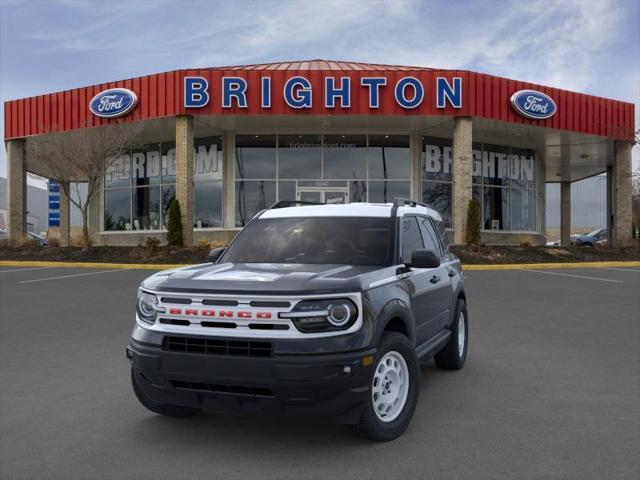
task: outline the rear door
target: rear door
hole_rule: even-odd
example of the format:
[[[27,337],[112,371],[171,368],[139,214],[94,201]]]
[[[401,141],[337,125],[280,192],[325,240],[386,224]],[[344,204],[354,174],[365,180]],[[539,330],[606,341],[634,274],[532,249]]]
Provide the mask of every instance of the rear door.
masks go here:
[[[411,268],[406,274],[405,279],[411,296],[412,308],[416,324],[416,344],[422,344],[440,330],[438,322],[440,321],[438,313],[440,309],[433,300],[440,295],[437,291],[439,282],[434,282],[434,278],[437,274],[437,269],[427,269]],[[416,250],[425,248],[423,238],[418,221],[418,217],[414,215],[404,215],[401,220],[401,263],[410,264],[412,254]]]

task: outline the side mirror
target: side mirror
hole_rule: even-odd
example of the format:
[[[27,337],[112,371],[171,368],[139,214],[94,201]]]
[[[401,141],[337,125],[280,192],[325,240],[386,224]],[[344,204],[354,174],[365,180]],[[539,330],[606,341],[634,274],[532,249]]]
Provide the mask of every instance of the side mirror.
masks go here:
[[[440,266],[441,261],[439,256],[431,250],[421,249],[413,252],[411,260],[411,265],[408,265],[408,267],[415,268],[436,268]]]
[[[225,247],[218,247],[220,248],[215,248],[211,250],[208,257],[208,261],[211,263],[216,263],[218,259],[219,259],[226,249]]]

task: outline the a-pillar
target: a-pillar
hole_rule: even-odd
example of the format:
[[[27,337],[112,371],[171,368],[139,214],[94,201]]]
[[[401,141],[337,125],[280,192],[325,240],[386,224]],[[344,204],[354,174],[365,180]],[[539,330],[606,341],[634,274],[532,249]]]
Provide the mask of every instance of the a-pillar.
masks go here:
[[[180,205],[182,222],[183,238],[183,245],[188,246],[193,245],[194,197],[193,173],[194,159],[194,137],[193,116],[176,116],[176,155],[175,159],[176,171],[176,198]]]
[[[456,117],[454,120],[452,150],[453,172],[453,186],[452,199],[453,205],[452,212],[453,216],[454,244],[460,244],[464,243],[466,228],[468,204],[472,197],[472,170],[473,166],[472,155],[472,121],[470,117]]]
[[[560,184],[560,242],[562,246],[570,246],[571,224],[571,181],[562,181]]]
[[[60,202],[59,209],[60,213],[59,228],[59,238],[60,246],[66,247],[70,245],[70,202],[68,193],[70,186],[68,182],[64,185],[60,181]]]
[[[16,244],[22,241],[26,234],[27,199],[25,157],[25,141],[21,139],[11,140],[6,142],[7,154],[7,219],[7,223],[9,240],[12,244]]]
[[[615,153],[614,166],[610,171],[612,175],[611,182],[611,203],[610,207],[611,211],[611,245],[618,247],[626,247],[632,245],[632,157],[631,153],[632,149],[632,143],[623,141],[617,141],[615,145]]]

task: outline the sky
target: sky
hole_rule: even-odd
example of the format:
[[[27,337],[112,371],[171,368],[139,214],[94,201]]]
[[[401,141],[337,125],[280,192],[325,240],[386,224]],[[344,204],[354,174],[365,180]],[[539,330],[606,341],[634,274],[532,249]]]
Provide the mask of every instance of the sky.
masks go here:
[[[0,101],[4,101],[93,84],[176,69],[311,59],[346,60],[472,70],[631,102],[636,104],[636,124],[640,124],[640,0],[602,0],[428,1],[390,0],[341,1],[325,0],[290,1],[108,0],[0,0]],[[0,149],[0,176],[6,176],[5,149]],[[640,167],[640,148],[634,148],[634,168]]]

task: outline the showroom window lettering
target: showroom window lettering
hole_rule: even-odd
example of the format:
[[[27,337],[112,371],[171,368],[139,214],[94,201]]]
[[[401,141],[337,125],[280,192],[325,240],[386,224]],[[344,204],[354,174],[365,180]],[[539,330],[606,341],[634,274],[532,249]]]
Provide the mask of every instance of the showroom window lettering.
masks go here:
[[[107,171],[105,177],[103,231],[160,230],[166,228],[169,207],[175,196],[176,166],[175,143],[167,142],[132,147],[117,158]],[[194,217],[193,224],[195,228],[220,228],[222,224],[222,138],[218,136],[196,139],[194,143]]]
[[[128,181],[130,177],[139,179],[162,176],[175,176],[175,148],[171,148],[163,155],[159,149],[147,151],[128,152],[120,155],[107,171],[105,179],[107,184],[120,180]],[[194,146],[194,175],[203,175],[220,172],[217,144]]]
[[[534,150],[505,146],[480,143],[473,143],[472,150],[472,196],[480,204],[482,213],[482,229],[487,230],[535,231],[536,159]],[[442,215],[446,226],[452,227],[452,176],[453,168],[452,143],[450,139],[431,137],[423,137],[422,162],[422,199]]]

